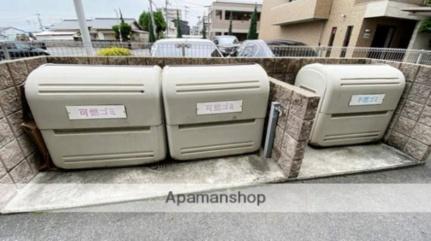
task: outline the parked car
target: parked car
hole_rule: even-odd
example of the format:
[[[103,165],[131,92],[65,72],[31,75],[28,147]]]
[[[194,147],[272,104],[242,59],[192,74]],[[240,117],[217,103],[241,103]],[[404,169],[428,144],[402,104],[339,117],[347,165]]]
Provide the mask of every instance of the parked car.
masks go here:
[[[248,40],[244,41],[240,47],[239,47],[237,56],[240,57],[274,57],[273,53],[266,43],[262,40]]]
[[[19,42],[0,42],[0,59],[5,59],[5,54],[2,50],[5,45],[11,59],[21,58],[26,57],[30,57],[44,55],[49,55],[49,53],[45,50],[41,48],[34,47],[31,45],[27,43]]]
[[[273,41],[268,41],[266,42],[276,56],[281,57],[290,57],[288,56],[297,57],[314,57],[318,56],[317,52],[313,48],[308,46],[304,43],[296,41],[288,40],[271,40]]]
[[[205,39],[184,39],[181,38],[177,39],[164,39],[156,41],[152,46],[151,51],[151,55],[154,57],[223,57],[222,53],[212,41]]]
[[[215,36],[213,41],[220,50],[224,56],[231,56],[235,55],[240,44],[236,36],[230,35],[221,35],[219,36]]]

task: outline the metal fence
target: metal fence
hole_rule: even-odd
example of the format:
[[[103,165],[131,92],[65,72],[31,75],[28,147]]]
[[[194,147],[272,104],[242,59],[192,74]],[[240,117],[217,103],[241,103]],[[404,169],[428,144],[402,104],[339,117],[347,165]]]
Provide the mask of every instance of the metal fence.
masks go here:
[[[404,49],[382,48],[352,47],[344,47],[288,46],[269,46],[276,57],[310,57],[333,58],[368,58],[431,65],[431,51],[425,50],[410,50]],[[5,59],[11,59],[41,55],[60,56],[88,56],[89,54],[84,47],[81,41],[35,41],[33,42],[0,42],[0,60]],[[97,51],[103,48],[112,47],[120,47],[129,49],[132,56],[151,56],[151,44],[139,42],[98,41],[93,41],[93,54],[97,56]],[[210,50],[200,48],[205,54]],[[266,56],[253,56],[256,57],[268,57]],[[193,56],[200,56],[197,53]]]
[[[427,50],[404,49],[386,48],[351,47],[328,47],[292,46],[271,46],[273,53],[278,57],[312,57],[335,58],[367,58],[387,60],[393,61],[413,63],[431,65],[431,51]]]

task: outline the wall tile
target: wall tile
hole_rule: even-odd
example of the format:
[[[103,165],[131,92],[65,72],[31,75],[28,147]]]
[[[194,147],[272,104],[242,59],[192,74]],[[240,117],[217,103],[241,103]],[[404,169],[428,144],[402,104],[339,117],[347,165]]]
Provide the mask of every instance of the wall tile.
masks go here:
[[[28,71],[28,73],[30,73],[35,69],[39,67],[39,66],[47,63],[46,57],[37,57],[33,58],[29,58],[25,59],[25,63]]]
[[[301,144],[288,134],[285,134],[283,140],[282,148],[282,152],[293,159],[302,159],[304,156],[305,149],[305,145],[303,144]]]
[[[88,57],[88,60],[89,64],[94,65],[107,65],[108,63],[108,57]]]
[[[7,170],[11,170],[14,167],[20,162],[24,159],[24,157],[20,148],[17,141],[15,140],[14,140],[9,143],[4,146],[5,147],[0,148],[0,159],[4,164]]]
[[[8,123],[7,122],[6,118],[1,118],[0,121],[0,148],[2,147],[11,141],[14,137],[14,136],[11,129],[10,128]]]
[[[286,124],[287,126],[286,130],[287,134],[288,134],[296,140],[300,141],[307,140],[309,139],[313,122],[314,121],[307,121],[299,118],[293,115],[289,114],[288,119]]]
[[[2,63],[4,64],[0,64],[0,90],[3,89],[5,89],[14,86],[14,82],[11,75],[9,71],[9,69],[6,63]]]
[[[408,97],[408,99],[421,104],[426,104],[427,100],[431,93],[431,86],[424,85],[420,84],[414,83],[410,90]]]
[[[412,132],[411,137],[427,145],[431,145],[431,127],[421,124],[417,123],[419,124],[416,124]]]
[[[128,64],[131,65],[146,65],[146,58],[140,57],[128,57]]]
[[[30,138],[25,134],[21,134],[17,139],[18,142],[22,150],[24,156],[26,157],[33,153],[36,149],[36,147],[35,145]]]
[[[21,109],[21,101],[18,95],[17,91],[15,87],[11,87],[11,88],[0,90],[0,104],[5,114],[7,115]]]
[[[396,131],[407,136],[410,136],[411,132],[413,129],[416,123],[416,122],[410,119],[402,117],[400,117],[394,127],[394,131]]]
[[[403,150],[406,153],[416,159],[419,160],[424,161],[427,156],[429,147],[426,145],[420,142],[413,139],[409,139]]]
[[[402,150],[407,142],[409,138],[408,137],[408,136],[402,134],[395,131],[393,131],[390,135],[387,141],[388,144],[400,150]]]
[[[9,122],[13,132],[16,137],[17,137],[23,134],[23,131],[21,125],[23,121],[23,115],[21,110],[7,116],[7,118]]]
[[[316,114],[317,109],[319,102],[319,97],[307,97],[302,95],[297,92],[295,92],[292,96],[292,102],[291,106],[290,111],[289,113],[295,115],[295,116],[305,120],[313,120]]]
[[[10,174],[15,183],[20,184],[24,184],[29,182],[35,175],[35,174],[25,159],[22,161],[15,167],[10,171]]]
[[[420,104],[409,100],[407,100],[401,112],[401,116],[406,117],[412,120],[417,121],[419,118],[421,114],[423,107],[424,106]]]
[[[416,78],[416,80],[415,82],[427,85],[431,85],[431,66],[420,65]]]
[[[109,58],[108,59],[108,64],[111,65],[127,65],[128,63],[128,57],[111,57]]]
[[[419,65],[406,63],[402,63],[400,67],[401,73],[402,71],[406,79],[406,81],[410,82],[414,82],[415,80],[415,78],[419,68]]]
[[[24,61],[12,61],[8,63],[9,70],[15,85],[18,85],[23,83],[27,77],[28,73],[26,65]]]
[[[6,168],[0,159],[0,179],[4,176],[5,176],[7,172]]]
[[[431,126],[431,106],[425,106],[419,119],[419,123],[426,125]]]

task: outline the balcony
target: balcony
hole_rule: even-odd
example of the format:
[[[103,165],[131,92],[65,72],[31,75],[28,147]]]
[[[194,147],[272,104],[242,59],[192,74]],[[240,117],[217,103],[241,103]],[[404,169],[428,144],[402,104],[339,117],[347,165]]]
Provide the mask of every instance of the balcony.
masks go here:
[[[411,0],[407,1],[391,0],[385,0],[383,1],[362,1],[356,3],[362,3],[366,4],[366,8],[364,18],[388,17],[403,19],[414,20],[419,20],[419,17],[411,14],[409,12],[403,11],[405,9],[416,8],[423,5],[424,1],[422,0]]]
[[[297,23],[324,20],[328,19],[333,0],[295,0],[297,1],[288,2],[275,7],[271,9],[271,14],[273,17],[273,23],[276,25],[285,25]]]

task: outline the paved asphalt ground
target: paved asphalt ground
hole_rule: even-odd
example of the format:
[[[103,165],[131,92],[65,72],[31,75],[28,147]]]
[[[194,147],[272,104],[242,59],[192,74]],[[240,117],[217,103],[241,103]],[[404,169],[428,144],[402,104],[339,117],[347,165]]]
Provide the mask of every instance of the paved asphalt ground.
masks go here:
[[[303,213],[216,213],[212,214],[204,213],[96,213],[36,213],[32,214],[8,215],[0,216],[0,240],[146,240],[315,240],[431,240],[431,213],[321,213],[315,214]],[[389,171],[307,181],[304,183],[431,183],[431,165]]]

